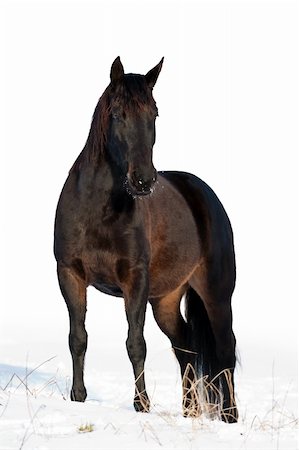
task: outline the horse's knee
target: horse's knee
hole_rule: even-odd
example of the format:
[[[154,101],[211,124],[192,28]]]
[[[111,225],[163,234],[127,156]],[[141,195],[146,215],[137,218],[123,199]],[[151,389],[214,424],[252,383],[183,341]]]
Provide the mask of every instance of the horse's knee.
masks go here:
[[[69,337],[69,346],[71,350],[71,352],[78,356],[80,356],[86,352],[88,335],[87,334],[86,330],[75,331],[70,332]]]
[[[130,360],[133,364],[137,364],[145,360],[146,354],[146,345],[145,340],[142,333],[137,333],[139,334],[133,333],[129,333],[126,342],[126,346],[127,350]]]

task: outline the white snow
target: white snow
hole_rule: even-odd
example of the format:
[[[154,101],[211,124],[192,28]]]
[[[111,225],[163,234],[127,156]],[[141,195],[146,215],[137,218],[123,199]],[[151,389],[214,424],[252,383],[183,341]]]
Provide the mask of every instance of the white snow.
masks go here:
[[[226,450],[242,449],[263,450],[295,450],[297,443],[296,377],[289,372],[285,377],[275,375],[275,364],[268,366],[252,359],[249,367],[258,369],[254,375],[244,367],[238,367],[236,377],[236,388],[240,417],[238,424],[228,425],[217,420],[211,421],[205,418],[187,419],[181,415],[181,390],[179,369],[169,345],[153,322],[152,316],[148,312],[147,329],[148,356],[145,370],[148,392],[152,402],[152,408],[149,414],[136,413],[132,407],[133,379],[124,344],[117,335],[112,337],[110,351],[104,349],[110,344],[102,341],[98,345],[98,349],[87,353],[85,375],[88,397],[85,403],[70,402],[69,397],[71,372],[69,355],[58,356],[48,361],[36,361],[32,365],[29,355],[24,366],[0,365],[0,450],[52,450],[68,449],[72,450],[99,449],[176,449],[187,450],[191,449]],[[45,353],[58,346],[55,338],[53,343],[42,343]],[[102,297],[107,300],[106,307],[111,314],[108,297]],[[79,432],[80,428],[91,428],[89,432]],[[117,306],[121,313],[122,306],[120,302]]]
[[[115,372],[94,373],[88,380],[89,399],[83,404],[66,400],[69,383],[67,378],[56,373],[48,373],[40,369],[33,372],[26,378],[25,369],[4,366],[0,368],[2,375],[0,401],[0,450],[28,449],[32,450],[85,449],[183,449],[218,449],[287,450],[296,449],[296,393],[293,384],[277,378],[258,377],[254,378],[237,377],[237,394],[240,411],[240,420],[238,424],[228,425],[217,420],[211,421],[204,418],[194,419],[186,419],[182,417],[180,406],[180,385],[179,374],[170,366],[171,373],[154,372],[148,367],[148,384],[153,406],[149,414],[136,413],[132,406],[132,381],[129,373]],[[19,378],[15,378],[5,387],[9,372],[19,374]],[[90,426],[92,431],[82,432],[78,429]],[[25,383],[20,385],[20,379]]]

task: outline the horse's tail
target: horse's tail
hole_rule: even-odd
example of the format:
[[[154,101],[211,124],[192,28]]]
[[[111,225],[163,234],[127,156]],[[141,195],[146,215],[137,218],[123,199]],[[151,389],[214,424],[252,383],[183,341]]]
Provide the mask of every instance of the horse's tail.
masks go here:
[[[218,367],[218,363],[216,351],[216,345],[209,318],[203,302],[200,296],[190,287],[189,287],[186,294],[186,309],[185,313],[187,322],[188,344],[189,347],[195,355],[194,371],[197,379],[202,379],[204,386],[209,386],[213,385],[215,375],[217,375]]]
[[[208,315],[203,301],[196,291],[189,287],[186,294],[186,312],[185,312],[187,324],[187,344],[193,362],[187,365],[186,372],[187,379],[193,378],[197,383],[194,385],[196,393],[201,404],[202,411],[207,413],[212,417],[219,417],[224,421],[232,423],[237,421],[238,414],[234,397],[233,367],[223,368],[218,359],[216,349],[216,344]],[[191,360],[189,355],[189,361]]]

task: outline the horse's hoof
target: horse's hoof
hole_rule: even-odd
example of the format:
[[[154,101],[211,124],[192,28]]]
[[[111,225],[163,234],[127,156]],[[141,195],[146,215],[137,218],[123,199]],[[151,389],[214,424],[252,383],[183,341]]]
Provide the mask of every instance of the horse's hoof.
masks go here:
[[[148,413],[150,410],[150,402],[148,396],[144,394],[137,396],[134,399],[134,407],[136,411],[137,412]]]
[[[220,416],[222,421],[229,424],[237,423],[238,421],[238,411],[237,407],[232,407],[232,408],[222,411]]]
[[[81,389],[76,389],[72,388],[71,393],[71,400],[74,401],[80,402],[84,402],[87,396],[87,393],[85,388]]]

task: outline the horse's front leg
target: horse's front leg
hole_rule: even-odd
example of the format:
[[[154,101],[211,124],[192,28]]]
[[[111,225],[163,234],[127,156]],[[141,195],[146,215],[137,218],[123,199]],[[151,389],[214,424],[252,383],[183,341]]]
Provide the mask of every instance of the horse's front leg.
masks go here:
[[[144,327],[146,307],[149,293],[148,273],[147,268],[143,268],[135,269],[133,274],[128,277],[129,282],[124,288],[126,313],[128,322],[128,337],[126,343],[129,358],[132,364],[135,378],[135,388],[134,407],[137,412],[149,412],[150,402],[145,387],[144,370],[144,366],[146,354],[146,345],[143,333]]]
[[[57,269],[60,288],[66,303],[68,309],[70,322],[69,345],[73,362],[73,381],[71,393],[71,400],[82,402],[86,399],[86,390],[83,379],[84,359],[87,346],[87,333],[85,327],[86,305],[86,285],[84,281],[78,277],[76,273],[70,268],[58,263],[58,267]]]

